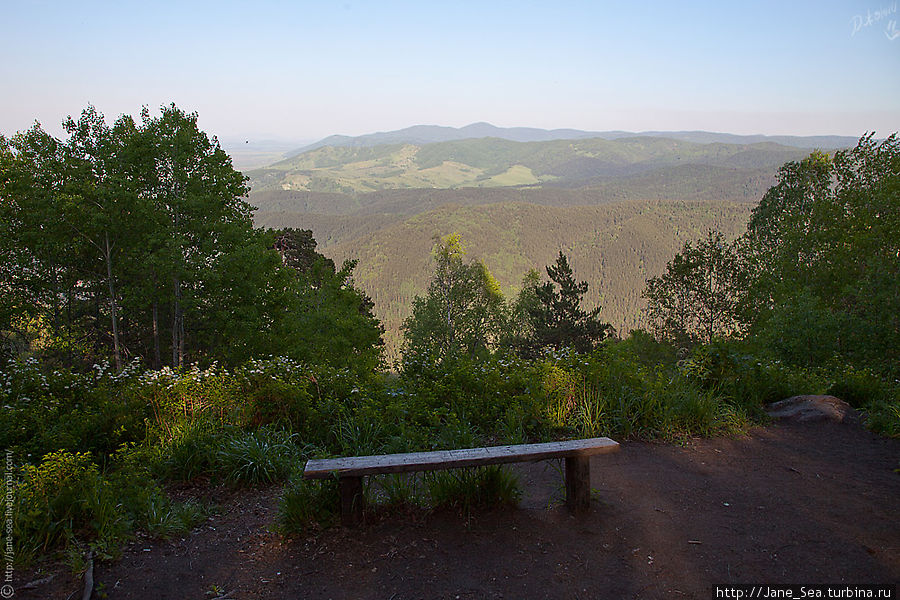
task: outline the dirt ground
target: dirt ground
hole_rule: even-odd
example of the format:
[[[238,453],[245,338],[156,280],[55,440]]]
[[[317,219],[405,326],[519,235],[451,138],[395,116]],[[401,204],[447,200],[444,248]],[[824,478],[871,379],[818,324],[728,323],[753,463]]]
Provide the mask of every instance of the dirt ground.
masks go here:
[[[516,466],[525,495],[519,507],[475,514],[469,521],[454,513],[380,514],[358,529],[337,528],[309,536],[286,538],[269,531],[275,517],[280,487],[245,492],[216,488],[221,511],[185,539],[166,541],[136,540],[117,563],[96,565],[97,595],[111,599],[378,599],[382,600],[447,599],[710,598],[712,585],[735,583],[851,584],[900,582],[900,441],[881,438],[851,424],[776,424],[733,439],[694,440],[683,446],[625,442],[619,453],[592,458],[592,485],[597,491],[589,514],[573,518],[562,504],[562,477],[550,462]],[[81,598],[81,582],[64,573],[26,590],[22,586],[46,573],[17,573],[15,598]]]

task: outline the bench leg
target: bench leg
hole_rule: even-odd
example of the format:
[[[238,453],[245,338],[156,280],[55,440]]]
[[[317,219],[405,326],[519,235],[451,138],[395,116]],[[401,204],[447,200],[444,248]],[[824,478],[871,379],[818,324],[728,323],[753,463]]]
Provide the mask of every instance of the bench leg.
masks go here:
[[[570,457],[565,458],[566,504],[573,513],[582,513],[588,511],[590,504],[590,456]]]
[[[341,518],[342,525],[347,526],[352,526],[358,524],[362,521],[362,517],[365,499],[363,494],[362,477],[341,477],[339,481],[340,488]]]

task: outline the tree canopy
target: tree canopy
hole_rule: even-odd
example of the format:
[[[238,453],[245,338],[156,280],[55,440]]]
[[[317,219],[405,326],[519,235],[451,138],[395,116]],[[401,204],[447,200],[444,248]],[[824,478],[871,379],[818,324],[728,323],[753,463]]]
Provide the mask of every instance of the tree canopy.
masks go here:
[[[732,245],[724,242],[719,234],[711,233],[706,240],[686,244],[661,277],[648,280],[649,312],[665,337],[707,342],[715,337],[747,334],[790,362],[814,367],[834,359],[896,375],[900,361],[900,190],[900,142],[895,134],[879,142],[870,134],[860,139],[856,147],[829,155],[817,151],[799,162],[787,162],[779,171],[776,182],[753,210],[746,233]]]
[[[746,294],[746,273],[737,244],[725,241],[720,233],[710,230],[705,239],[687,243],[668,265],[664,274],[648,280],[644,295],[648,300],[648,317],[658,337],[664,338],[681,347],[697,343],[710,343],[714,338],[738,334],[746,328],[744,306]]]
[[[425,297],[416,297],[413,301],[412,314],[404,323],[403,328],[406,342],[405,359],[422,360],[432,363],[463,355],[474,356],[493,349],[502,332],[505,319],[505,302],[499,285],[482,262],[476,261],[466,264],[463,259],[465,253],[460,235],[452,234],[436,240],[432,254],[435,265],[434,274]]]
[[[156,117],[144,108],[139,123],[125,114],[110,126],[92,106],[85,109],[78,120],[69,117],[64,123],[68,138],[57,141],[38,125],[0,142],[0,251],[3,260],[0,317],[7,350],[37,352],[67,363],[111,358],[120,369],[124,360],[138,357],[157,367],[166,364],[177,367],[189,361],[240,361],[252,356],[278,353],[342,364],[359,359],[371,365],[379,361],[381,328],[371,313],[371,303],[351,285],[352,261],[337,272],[333,263],[316,252],[311,233],[290,231],[277,234],[253,228],[246,177],[236,171],[217,141],[198,129],[196,113],[187,113],[174,105],[164,106]],[[285,252],[286,239],[294,240],[295,250]]]
[[[582,306],[583,296],[587,293],[589,285],[586,281],[577,282],[567,257],[560,251],[555,264],[545,267],[550,281],[538,284],[536,278],[531,278],[533,288],[527,285],[523,290],[522,300],[531,330],[530,346],[532,350],[570,348],[578,352],[588,352],[604,339],[614,333],[612,326],[600,320],[601,306],[596,306],[587,312]]]

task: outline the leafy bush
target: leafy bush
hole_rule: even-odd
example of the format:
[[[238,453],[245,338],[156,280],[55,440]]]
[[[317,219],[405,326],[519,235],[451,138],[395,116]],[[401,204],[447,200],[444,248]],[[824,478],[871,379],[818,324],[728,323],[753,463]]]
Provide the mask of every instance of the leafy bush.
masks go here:
[[[682,363],[682,373],[706,389],[713,390],[739,405],[751,410],[759,411],[766,404],[796,395],[822,393],[826,387],[824,381],[815,372],[785,364],[779,360],[774,360],[759,350],[746,342],[719,340],[710,344],[696,348],[689,358]]]
[[[866,426],[874,432],[890,437],[896,438],[900,438],[900,401],[886,402],[888,401],[876,401],[867,405],[864,410],[866,418]]]
[[[15,488],[15,507],[13,523],[13,535],[17,550],[16,559],[27,562],[41,554],[87,544],[99,556],[111,556],[117,553],[118,547],[130,530],[128,520],[113,487],[102,475],[89,454],[60,451],[46,455],[38,466],[24,465],[21,482]]]
[[[900,385],[886,381],[868,369],[856,369],[846,366],[836,374],[826,393],[838,397],[854,407],[861,408],[871,403],[882,403],[889,404],[893,402],[900,402]]]
[[[144,372],[138,379],[138,384],[129,391],[151,409],[154,425],[163,439],[173,439],[177,434],[171,430],[188,423],[200,421],[223,424],[237,422],[244,397],[244,392],[236,375],[214,363],[206,369],[201,369],[196,365],[178,370],[165,367],[159,370]]]
[[[826,392],[844,400],[864,414],[866,426],[874,432],[891,437],[900,437],[900,382],[888,381],[867,369],[855,369],[849,366],[845,366],[834,376],[834,380]]]
[[[169,428],[171,439],[159,441],[157,459],[153,464],[153,472],[158,477],[183,481],[189,481],[199,476],[213,474],[218,463],[218,450],[227,431],[208,422],[198,421],[177,423]]]
[[[28,462],[36,463],[47,453],[62,450],[73,452],[89,452],[100,460],[113,453],[120,444],[142,439],[145,432],[144,420],[148,413],[142,404],[121,391],[134,383],[139,364],[133,363],[117,374],[112,374],[108,364],[95,365],[90,373],[78,373],[64,369],[44,369],[34,358],[8,362],[0,373],[0,403],[4,408],[0,413],[0,444]]]

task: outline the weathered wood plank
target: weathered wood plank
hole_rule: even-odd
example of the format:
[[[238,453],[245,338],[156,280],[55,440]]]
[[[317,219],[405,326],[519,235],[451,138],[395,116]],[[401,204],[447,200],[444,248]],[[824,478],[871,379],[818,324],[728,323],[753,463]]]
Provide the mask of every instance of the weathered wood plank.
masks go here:
[[[328,478],[335,474],[341,477],[360,476],[383,473],[392,473],[459,468],[514,462],[527,462],[555,458],[586,457],[618,450],[620,444],[608,438],[603,437],[588,439],[532,444],[397,454],[308,460],[303,477],[314,479]]]

